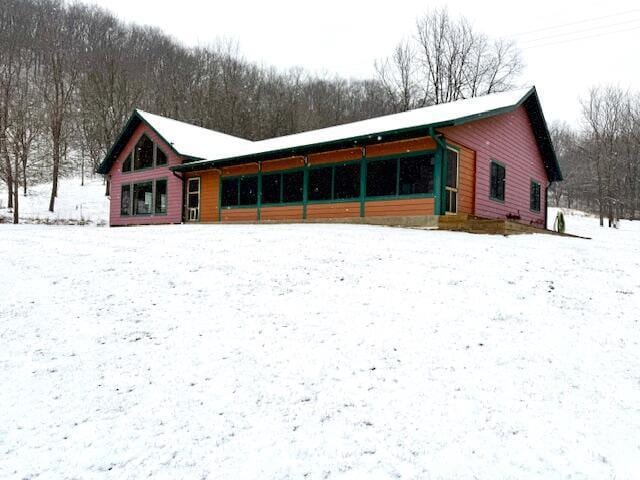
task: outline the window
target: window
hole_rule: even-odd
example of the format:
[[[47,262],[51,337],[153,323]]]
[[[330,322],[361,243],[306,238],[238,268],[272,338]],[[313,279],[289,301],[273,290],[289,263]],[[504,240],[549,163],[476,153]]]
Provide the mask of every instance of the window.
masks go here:
[[[134,215],[147,215],[152,213],[153,197],[153,182],[150,181],[133,185],[133,199]]]
[[[325,200],[332,200],[332,183],[333,167],[322,167],[324,168],[310,169],[309,174],[308,199],[312,201]]]
[[[222,178],[221,195],[221,207],[227,207],[248,206],[257,204],[258,177],[254,175],[253,176],[226,178]]]
[[[138,170],[153,167],[153,155],[154,145],[152,141],[145,135],[143,135],[138,142],[135,147],[134,152],[134,170]]]
[[[131,213],[131,185],[122,185],[121,190],[121,216],[129,216]]]
[[[535,181],[531,181],[530,196],[530,210],[537,212],[539,212],[541,208],[541,192],[540,183]]]
[[[238,206],[238,178],[226,178],[222,179],[221,192],[221,206],[223,207]]]
[[[132,155],[130,152],[129,154],[126,158],[123,163],[122,171],[125,172],[130,172],[132,168]]]
[[[138,215],[167,214],[167,179],[160,179],[162,180],[149,181],[133,184],[121,185],[121,216]]]
[[[400,159],[399,195],[408,195],[432,193],[433,188],[435,165],[434,155],[430,153],[427,157],[419,156],[421,157],[404,158]]]
[[[156,145],[156,166],[166,165],[167,163],[167,157],[165,153],[159,148],[158,149]]]
[[[296,172],[282,173],[282,203],[286,203],[303,202],[303,192],[304,174],[301,170]]]
[[[348,164],[334,167],[334,199],[347,199],[358,198],[360,195],[360,164]]]
[[[395,196],[397,193],[397,159],[389,159],[370,162],[367,166],[367,172],[366,195],[369,197],[384,196]]]
[[[303,202],[304,171],[295,171],[295,172],[277,173],[264,175],[262,179],[262,204],[293,203]]]
[[[504,166],[492,160],[490,168],[490,197],[495,200],[500,201],[505,201],[505,192],[506,174]]]
[[[280,203],[281,193],[281,174],[270,174],[268,175],[264,175],[262,181],[262,203],[267,204],[276,203]]]
[[[155,214],[167,214],[167,180],[157,180],[155,183]]]
[[[253,205],[257,204],[257,198],[258,182],[257,176],[252,176],[250,177],[241,177],[239,180],[239,205],[244,206],[249,205]]]
[[[367,197],[395,196],[429,194],[433,192],[434,183],[435,159],[434,154],[430,153],[425,155],[381,160],[373,160],[367,164]]]
[[[344,200],[358,198],[360,195],[360,163],[350,163],[346,164],[331,165],[324,167],[314,168],[309,171],[309,184],[308,199],[311,201],[326,200]]]

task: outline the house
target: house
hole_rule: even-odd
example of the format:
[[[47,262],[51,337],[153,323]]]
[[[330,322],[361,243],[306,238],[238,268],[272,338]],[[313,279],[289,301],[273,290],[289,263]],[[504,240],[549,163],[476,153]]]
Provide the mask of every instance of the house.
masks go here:
[[[107,176],[110,186],[110,225],[227,222],[355,220],[464,214],[491,219],[508,219],[528,225],[546,227],[547,190],[551,182],[563,180],[535,87],[488,95],[332,127],[254,142],[136,110],[99,167],[97,172]]]

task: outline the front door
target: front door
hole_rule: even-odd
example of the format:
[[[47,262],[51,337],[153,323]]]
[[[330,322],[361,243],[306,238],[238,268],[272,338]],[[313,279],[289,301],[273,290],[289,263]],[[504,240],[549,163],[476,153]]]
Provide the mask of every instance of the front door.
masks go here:
[[[447,170],[445,192],[445,209],[446,213],[454,214],[457,213],[458,208],[458,181],[459,159],[458,151],[447,149]]]
[[[188,179],[187,194],[186,205],[187,203],[187,220],[191,222],[199,221],[200,197],[200,180],[201,179],[198,177]]]

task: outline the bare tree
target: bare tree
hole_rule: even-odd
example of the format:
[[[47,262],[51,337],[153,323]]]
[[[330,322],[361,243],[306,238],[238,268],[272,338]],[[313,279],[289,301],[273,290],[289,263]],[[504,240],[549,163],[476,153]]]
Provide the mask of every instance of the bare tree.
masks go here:
[[[502,39],[490,40],[486,35],[476,32],[465,18],[452,19],[446,9],[438,9],[428,13],[417,21],[415,38],[397,45],[391,57],[375,63],[378,80],[385,86],[387,97],[402,109],[441,103],[502,91],[512,88],[523,67],[521,55],[514,43]]]

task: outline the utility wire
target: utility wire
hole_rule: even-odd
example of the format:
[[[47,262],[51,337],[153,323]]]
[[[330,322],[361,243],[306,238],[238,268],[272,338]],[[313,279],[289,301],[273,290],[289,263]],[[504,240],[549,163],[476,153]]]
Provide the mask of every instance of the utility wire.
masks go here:
[[[621,16],[622,15],[626,15],[632,13],[640,12],[640,9],[634,9],[603,16],[595,17],[574,22],[566,23],[523,32],[517,33],[508,36],[513,37],[518,37],[540,32],[551,30],[559,29],[564,27],[577,25]]]
[[[522,50],[526,50],[562,44],[582,40],[600,37],[608,35],[618,34],[638,30],[640,30],[640,26],[632,28],[614,31],[574,38],[560,41],[527,46],[523,47]]]
[[[575,30],[565,32],[552,35],[529,39],[518,43],[525,45],[551,39],[564,37],[568,36],[600,30],[619,26],[632,24],[640,22],[640,18],[636,18],[634,19],[625,21],[611,24],[605,24],[585,29]],[[612,32],[604,32],[607,33],[617,33],[617,30]]]

